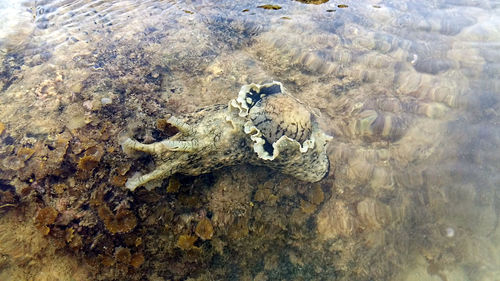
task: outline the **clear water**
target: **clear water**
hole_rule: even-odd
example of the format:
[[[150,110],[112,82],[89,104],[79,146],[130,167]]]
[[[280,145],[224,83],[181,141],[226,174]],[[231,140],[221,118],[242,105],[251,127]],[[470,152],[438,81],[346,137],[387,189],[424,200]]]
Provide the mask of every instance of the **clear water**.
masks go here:
[[[307,1],[4,1],[0,2],[0,182],[1,191],[0,274],[1,280],[114,280],[302,280],[498,280],[500,276],[500,176],[500,1],[354,1],[315,3]],[[331,164],[329,176],[318,184],[301,183],[275,172],[249,166],[229,167],[201,177],[179,177],[182,190],[131,193],[113,184],[112,175],[130,176],[135,169],[152,168],[150,159],[133,159],[121,153],[120,136],[133,135],[154,141],[162,139],[155,124],[166,114],[183,115],[204,106],[228,103],[243,84],[281,81],[288,91],[316,111],[321,128],[334,137],[328,148]],[[105,204],[116,214],[121,209],[131,210],[138,223],[130,230],[112,233],[97,210]],[[213,239],[204,240],[195,236],[195,226],[206,216],[214,227]],[[82,158],[96,147],[103,150],[94,168],[82,169]],[[47,207],[57,210],[57,220],[40,224],[40,210]],[[180,236],[196,238],[195,245],[180,247]],[[134,267],[133,259],[142,254],[146,261]],[[275,4],[274,10],[258,6]],[[120,258],[123,247],[130,253]]]

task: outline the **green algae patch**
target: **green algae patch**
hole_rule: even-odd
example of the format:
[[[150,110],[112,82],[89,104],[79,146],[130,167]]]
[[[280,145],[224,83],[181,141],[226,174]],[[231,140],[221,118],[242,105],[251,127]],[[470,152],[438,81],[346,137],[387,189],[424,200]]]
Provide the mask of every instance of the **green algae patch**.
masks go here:
[[[268,10],[280,10],[282,7],[278,5],[265,4],[267,5],[261,5],[257,7],[260,8]]]

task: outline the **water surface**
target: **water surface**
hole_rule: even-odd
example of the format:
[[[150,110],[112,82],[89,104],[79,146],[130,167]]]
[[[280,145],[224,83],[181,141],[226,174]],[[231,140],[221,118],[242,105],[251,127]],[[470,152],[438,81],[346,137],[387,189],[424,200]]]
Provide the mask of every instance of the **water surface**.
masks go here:
[[[0,280],[469,280],[497,280],[500,275],[499,183],[500,107],[500,2],[494,1],[244,1],[4,1],[0,1],[0,147]],[[144,141],[159,141],[168,135],[159,125],[167,114],[180,115],[214,104],[225,104],[236,95],[243,84],[281,81],[290,93],[315,110],[321,128],[334,137],[328,148],[331,165],[328,177],[316,184],[303,183],[266,168],[246,166],[228,167],[200,177],[175,176],[151,193],[142,189],[132,193],[123,188],[124,181],[136,171],[154,167],[149,157],[133,158],[121,152],[120,138],[130,135]],[[207,218],[214,235],[204,240],[196,227]]]

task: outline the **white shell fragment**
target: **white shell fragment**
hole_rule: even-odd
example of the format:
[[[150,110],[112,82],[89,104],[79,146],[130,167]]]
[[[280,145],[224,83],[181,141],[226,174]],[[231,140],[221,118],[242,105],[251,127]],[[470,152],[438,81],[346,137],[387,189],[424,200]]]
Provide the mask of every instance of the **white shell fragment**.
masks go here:
[[[286,93],[281,83],[274,82],[263,85],[253,84],[243,86],[237,98],[230,101],[227,107],[220,105],[204,108],[183,117],[170,117],[166,122],[179,129],[179,133],[166,140],[150,144],[144,144],[129,138],[122,143],[124,152],[142,151],[153,155],[156,163],[156,169],[144,175],[135,175],[127,181],[126,188],[133,190],[140,186],[149,186],[176,173],[195,175],[206,173],[225,166],[247,163],[269,167],[308,182],[316,182],[325,177],[329,169],[329,162],[326,152],[327,142],[332,138],[320,130],[308,108],[292,96]]]

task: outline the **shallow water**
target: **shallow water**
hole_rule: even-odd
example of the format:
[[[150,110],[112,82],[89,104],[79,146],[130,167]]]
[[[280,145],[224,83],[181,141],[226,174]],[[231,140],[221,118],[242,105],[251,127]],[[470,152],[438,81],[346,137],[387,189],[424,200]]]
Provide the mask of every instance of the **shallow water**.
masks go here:
[[[500,100],[500,2],[496,1],[296,1],[0,1],[0,181],[0,280],[451,280],[498,280],[500,276],[500,176]],[[137,171],[152,170],[155,163],[147,156],[132,157],[123,153],[119,144],[124,135],[151,142],[164,139],[169,133],[161,130],[161,120],[168,114],[179,116],[209,105],[226,103],[235,97],[243,84],[281,81],[289,92],[313,110],[320,127],[334,138],[329,145],[330,174],[319,183],[304,183],[267,168],[247,165],[228,167],[198,177],[175,175],[153,191],[126,191],[123,182]],[[200,234],[200,224],[208,233]]]

